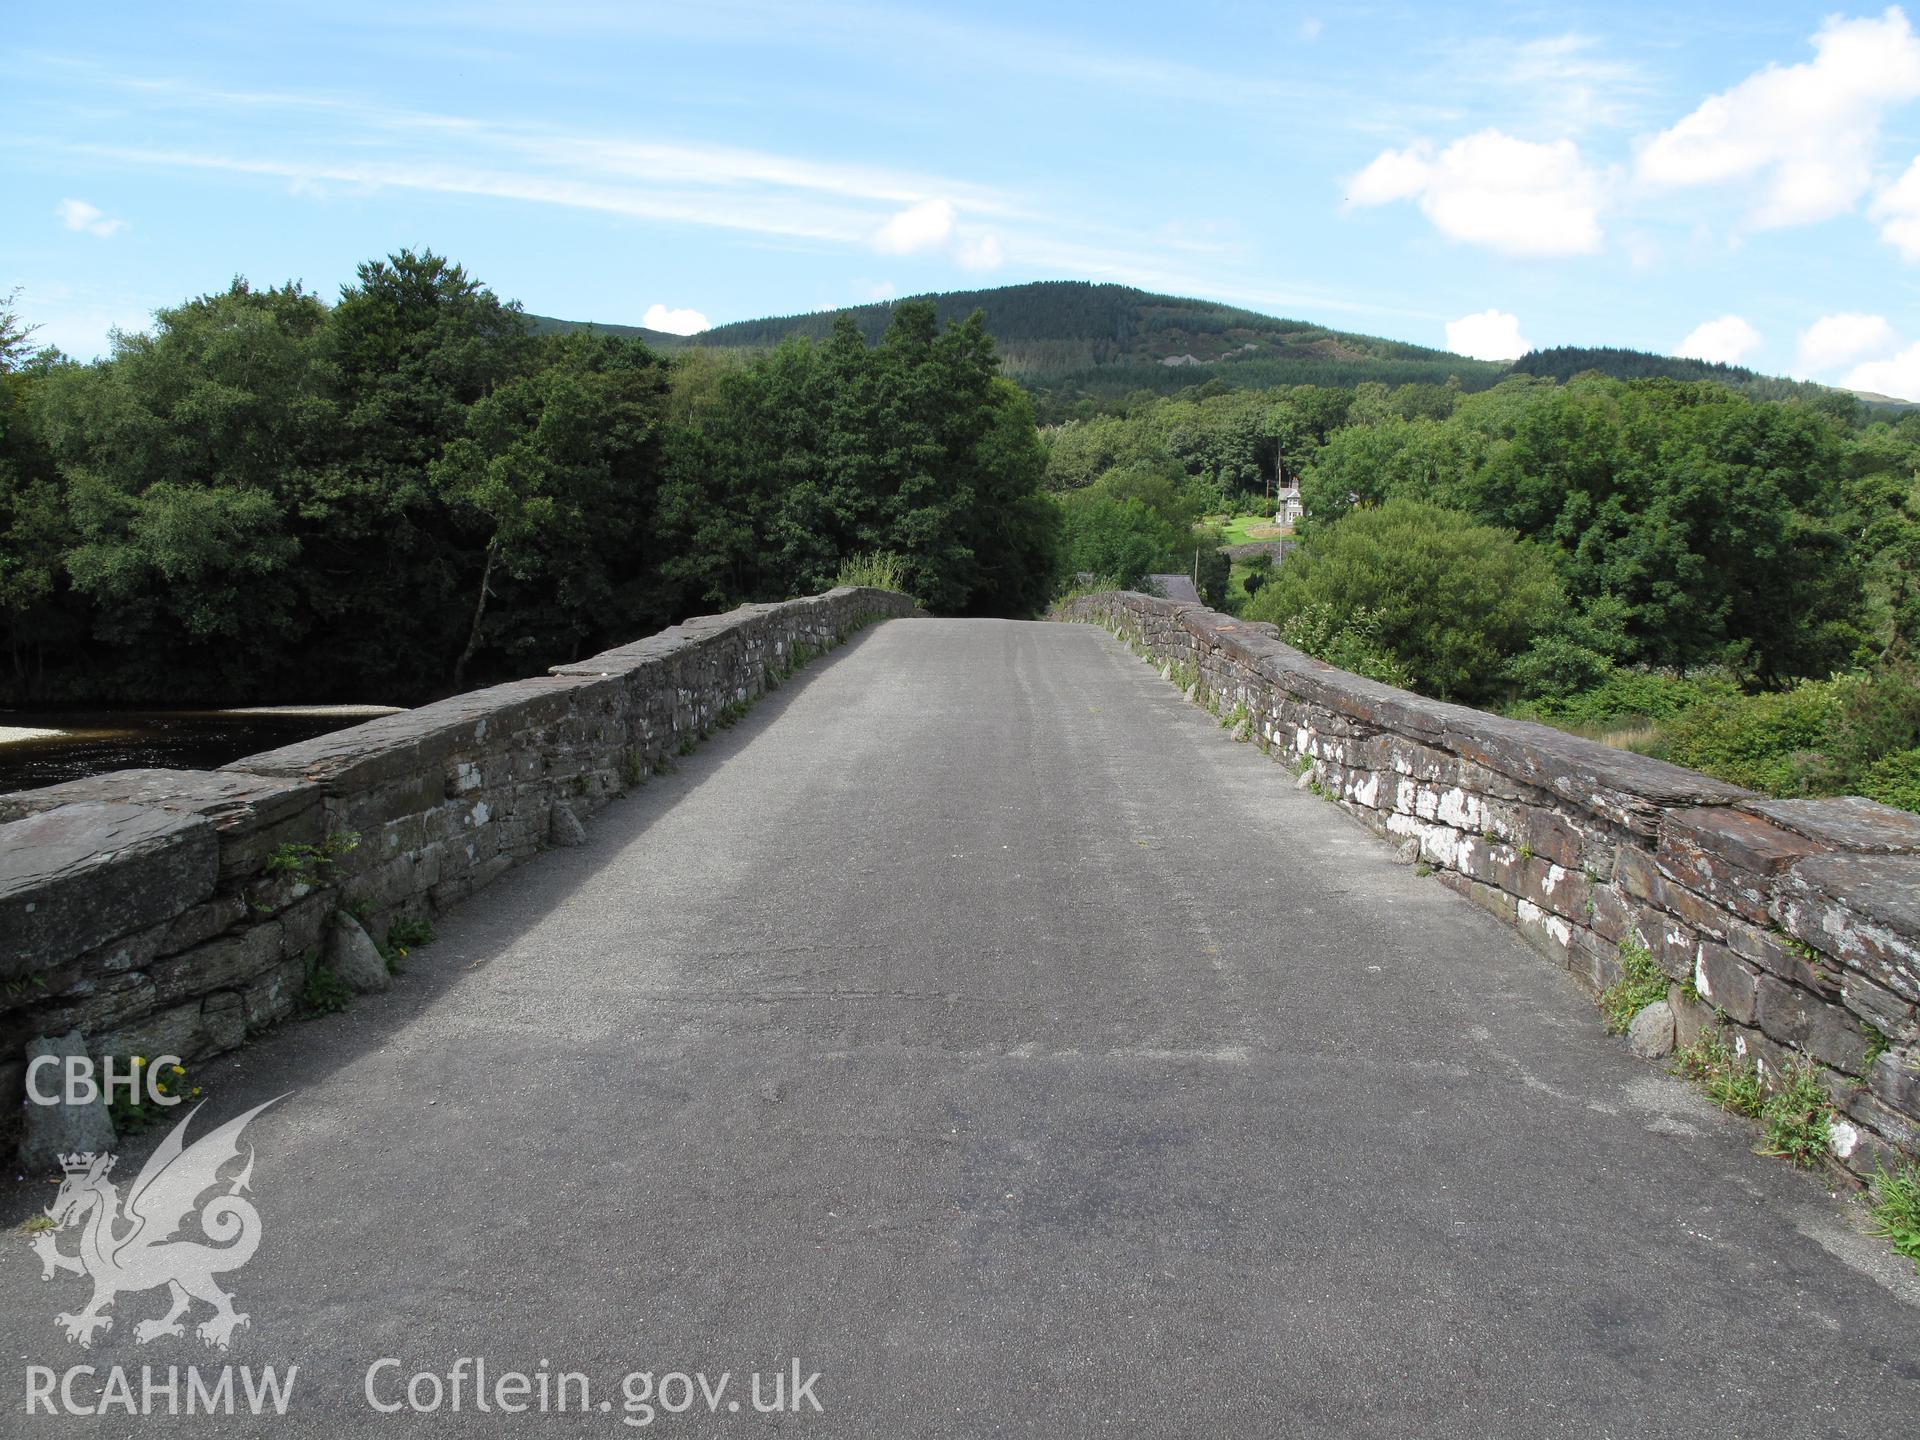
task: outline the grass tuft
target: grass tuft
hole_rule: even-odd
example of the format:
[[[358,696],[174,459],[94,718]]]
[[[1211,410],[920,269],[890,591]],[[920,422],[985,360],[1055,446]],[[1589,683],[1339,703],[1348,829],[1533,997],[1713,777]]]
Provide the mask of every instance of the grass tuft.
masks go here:
[[[1601,993],[1598,1000],[1609,1034],[1624,1034],[1639,1011],[1666,997],[1668,981],[1645,946],[1630,936],[1620,943],[1618,954],[1623,973],[1621,979]]]
[[[1812,1167],[1825,1158],[1830,1149],[1831,1100],[1814,1067],[1802,1061],[1785,1067],[1780,1081],[1762,1105],[1760,1117],[1765,1132],[1759,1153],[1784,1157],[1799,1167]]]
[[[1870,1181],[1870,1210],[1874,1223],[1874,1233],[1890,1240],[1893,1250],[1915,1262],[1916,1272],[1920,1272],[1920,1164],[1909,1163],[1894,1171],[1888,1171],[1882,1164]]]
[[[1693,1046],[1679,1053],[1673,1067],[1674,1073],[1696,1082],[1714,1103],[1732,1113],[1750,1118],[1759,1117],[1766,1098],[1765,1087],[1757,1068],[1749,1058],[1735,1054],[1719,1027],[1703,1029]]]
[[[835,586],[867,587],[891,591],[912,596],[908,588],[907,564],[903,557],[891,551],[875,550],[854,555],[842,562],[834,582]]]

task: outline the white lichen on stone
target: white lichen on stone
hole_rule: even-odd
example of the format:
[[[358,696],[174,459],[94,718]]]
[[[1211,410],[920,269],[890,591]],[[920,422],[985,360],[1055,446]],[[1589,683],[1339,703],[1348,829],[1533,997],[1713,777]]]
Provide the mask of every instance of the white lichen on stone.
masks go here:
[[[1843,1160],[1852,1155],[1860,1140],[1860,1133],[1854,1125],[1836,1116],[1831,1116],[1828,1122],[1828,1136],[1831,1149],[1835,1156]]]

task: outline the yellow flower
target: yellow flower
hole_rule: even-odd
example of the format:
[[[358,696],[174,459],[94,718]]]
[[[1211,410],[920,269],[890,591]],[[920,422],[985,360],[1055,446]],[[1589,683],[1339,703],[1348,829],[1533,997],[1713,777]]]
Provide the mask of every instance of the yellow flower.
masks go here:
[[[175,1065],[171,1068],[174,1075],[183,1075],[185,1072],[183,1067],[179,1065]]]
[[[145,1057],[135,1055],[137,1056],[133,1057],[133,1063],[137,1066],[144,1065],[146,1062]]]
[[[158,1094],[164,1094],[168,1093],[168,1086],[164,1083],[160,1083],[156,1086]]]
[[[202,1092],[200,1087],[194,1087],[191,1092],[191,1096],[198,1097]]]

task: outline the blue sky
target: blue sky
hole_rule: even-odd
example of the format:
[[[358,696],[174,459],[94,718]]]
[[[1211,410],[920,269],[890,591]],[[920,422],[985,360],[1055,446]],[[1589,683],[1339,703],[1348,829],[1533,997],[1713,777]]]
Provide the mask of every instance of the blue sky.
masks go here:
[[[433,5],[283,0],[271,5],[30,7],[7,22],[10,121],[0,163],[11,218],[0,245],[0,285],[45,338],[83,357],[102,352],[109,327],[144,328],[153,309],[247,276],[258,284],[296,279],[331,298],[360,261],[405,246],[438,249],[535,313],[680,328],[921,292],[1063,277],[1115,280],[1487,356],[1567,342],[1685,352],[1920,398],[1920,11],[1793,4],[1413,5],[1237,3],[917,6],[789,0]]]

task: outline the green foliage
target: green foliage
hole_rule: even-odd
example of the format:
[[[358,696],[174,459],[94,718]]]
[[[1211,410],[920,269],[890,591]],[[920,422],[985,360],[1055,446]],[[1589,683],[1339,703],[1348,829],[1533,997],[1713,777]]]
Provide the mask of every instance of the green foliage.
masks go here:
[[[1308,465],[1301,489],[1314,526],[1331,523],[1352,508],[1400,497],[1430,500],[1549,545],[1564,590],[1606,659],[1668,667],[1724,662],[1761,681],[1824,672],[1847,660],[1865,637],[1862,571],[1846,563],[1850,550],[1845,433],[1818,409],[1752,402],[1716,384],[1580,378],[1562,386],[1519,375],[1484,393],[1468,396],[1445,419],[1404,419],[1393,413],[1384,394],[1353,412],[1363,421],[1336,432]]]
[[[1058,515],[1039,490],[1045,462],[1025,395],[995,376],[994,348],[977,315],[940,331],[932,305],[901,303],[877,345],[870,345],[850,320],[833,326],[822,344],[795,338],[720,379],[698,431],[678,437],[661,496],[659,539],[665,576],[703,605],[826,589],[849,556],[885,549],[900,558],[903,587],[937,613],[1031,614],[1046,604],[1056,572]]]
[[[1920,811],[1920,747],[1886,756],[1869,766],[1861,775],[1858,791],[1861,795],[1888,805],[1913,811]]]
[[[1771,400],[1823,397],[1832,393],[1815,384],[1763,376],[1745,367],[1621,348],[1564,346],[1532,351],[1511,363],[1512,372],[1568,381],[1586,373],[1598,373],[1616,379],[1664,378],[1682,381],[1712,381],[1756,398]]]
[[[310,971],[298,1001],[300,1010],[309,1017],[341,1012],[349,1007],[353,998],[352,988],[328,966],[316,965]],[[393,969],[396,962],[389,960],[389,970]]]
[[[1890,1240],[1895,1251],[1913,1261],[1916,1271],[1920,1271],[1920,1164],[1908,1163],[1890,1171],[1883,1165],[1878,1167],[1870,1185],[1870,1207],[1875,1233]]]
[[[388,937],[389,942],[409,949],[426,945],[434,942],[435,934],[431,921],[423,916],[402,916],[393,921],[389,928]]]
[[[1184,570],[1189,526],[1162,513],[1137,495],[1121,498],[1103,483],[1067,495],[1061,505],[1063,562],[1068,573],[1092,575],[1099,589],[1139,589],[1149,573]]]
[[[1773,795],[1796,794],[1803,756],[1816,750],[1839,716],[1839,697],[1833,683],[1806,682],[1786,691],[1712,698],[1693,706],[1668,725],[1654,749],[1662,758]]]
[[[176,1102],[200,1099],[202,1088],[193,1085],[186,1067],[177,1063],[166,1066],[164,1072],[150,1077],[148,1059],[136,1055],[131,1062],[137,1076],[137,1084],[131,1097],[125,1087],[116,1087],[108,1101],[108,1113],[116,1132],[123,1136],[140,1132],[176,1115],[178,1111]],[[164,1099],[156,1100],[149,1095],[149,1086]]]
[[[931,306],[897,305],[874,346],[849,326],[741,364],[686,357],[678,390],[674,368],[640,338],[589,329],[533,334],[522,314],[441,256],[405,252],[363,265],[332,307],[295,285],[258,291],[247,283],[159,312],[153,333],[120,337],[110,360],[83,366],[29,353],[24,328],[0,306],[0,607],[11,664],[0,676],[0,698],[228,703],[265,699],[417,701],[482,680],[524,675],[703,611],[824,589],[852,556],[894,555],[900,587],[941,613],[1034,614],[1059,574],[1058,513],[1041,492],[1046,460],[1027,396],[995,374],[999,357],[977,318],[939,329]]]
[[[842,563],[834,579],[835,586],[868,587],[905,593],[906,575],[905,563],[899,555],[888,551],[869,551],[850,557]]]
[[[301,842],[285,842],[268,855],[263,862],[263,870],[269,874],[288,875],[302,883],[310,884],[323,883],[330,877],[340,857],[358,848],[359,834],[352,832],[335,832],[316,844]]]
[[[1786,1066],[1761,1107],[1760,1117],[1764,1132],[1761,1153],[1787,1158],[1797,1166],[1812,1167],[1828,1156],[1831,1144],[1829,1125],[1832,1114],[1831,1100],[1817,1070],[1803,1061]]]
[[[1623,977],[1598,995],[1597,1002],[1602,1010],[1609,1033],[1624,1034],[1634,1018],[1643,1008],[1667,998],[1668,980],[1644,945],[1630,937],[1620,943],[1617,953]]]
[[[1231,568],[1228,558],[1215,545],[1202,545],[1196,557],[1196,589],[1203,603],[1214,609],[1222,609],[1225,605]]]
[[[1672,722],[1695,706],[1711,700],[1732,701],[1743,695],[1734,676],[1723,668],[1682,673],[1610,666],[1596,682],[1569,694],[1535,698],[1513,712],[1519,715],[1571,727],[1597,729]]]
[[[1331,603],[1308,603],[1279,622],[1280,636],[1288,644],[1341,669],[1401,688],[1411,687],[1413,678],[1381,638],[1381,613],[1364,607],[1341,613]],[[1256,604],[1248,609],[1257,619],[1259,608]]]
[[[690,342],[705,347],[771,348],[795,337],[821,342],[844,319],[870,342],[879,338],[899,304],[929,304],[945,323],[980,310],[1012,373],[1046,402],[1049,421],[1123,400],[1131,393],[1198,389],[1247,390],[1302,383],[1349,386],[1360,380],[1419,381],[1436,388],[1454,380],[1469,386],[1488,385],[1502,373],[1499,366],[1400,342],[1330,330],[1205,301],[1147,293],[1130,287],[1074,281],[1050,281],[978,291],[963,291],[799,316],[777,317],[715,327]],[[1163,358],[1193,355],[1198,364],[1166,366]]]
[[[1819,759],[1807,769],[1807,788],[1813,793],[1837,793],[1860,788],[1868,772],[1885,757],[1891,758],[1920,745],[1920,669],[1909,659],[1904,642],[1893,647],[1873,668],[1841,677],[1834,682],[1838,703],[1832,731],[1819,745]]]
[[[1757,1068],[1750,1059],[1735,1054],[1717,1025],[1702,1030],[1693,1045],[1676,1056],[1674,1072],[1698,1083],[1713,1102],[1731,1113],[1750,1118],[1759,1117],[1766,1098],[1766,1088]]]
[[[385,942],[377,946],[390,974],[399,974],[402,963],[413,949],[433,942],[435,934],[430,920],[423,916],[405,915],[397,918],[389,925]]]
[[[1864,1066],[1870,1069],[1877,1059],[1891,1050],[1892,1046],[1889,1037],[1877,1027],[1869,1023],[1863,1023],[1862,1028],[1867,1044],[1864,1059]]]
[[[1369,612],[1380,644],[1425,693],[1469,701],[1488,698],[1500,688],[1506,657],[1523,650],[1561,606],[1560,588],[1545,553],[1508,532],[1477,524],[1461,513],[1422,501],[1394,499],[1377,508],[1355,511],[1336,523],[1316,527],[1248,606],[1249,617],[1281,624],[1317,605],[1328,606],[1336,616]]]

